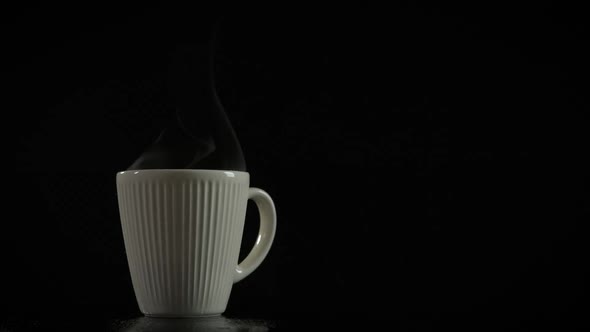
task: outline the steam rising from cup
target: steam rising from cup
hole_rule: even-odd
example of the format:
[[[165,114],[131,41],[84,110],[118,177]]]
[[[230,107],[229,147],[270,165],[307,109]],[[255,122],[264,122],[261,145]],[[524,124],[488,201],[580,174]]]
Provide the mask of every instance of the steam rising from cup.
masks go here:
[[[205,169],[246,171],[246,164],[241,147],[233,128],[216,93],[215,88],[213,65],[213,42],[205,47],[196,45],[183,47],[176,55],[172,63],[170,79],[170,90],[175,106],[175,111],[169,122],[157,138],[133,163],[127,170],[156,169]]]

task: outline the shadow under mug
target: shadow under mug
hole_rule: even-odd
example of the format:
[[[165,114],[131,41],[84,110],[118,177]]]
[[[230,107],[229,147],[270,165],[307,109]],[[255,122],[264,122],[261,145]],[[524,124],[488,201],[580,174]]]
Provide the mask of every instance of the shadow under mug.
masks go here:
[[[132,282],[139,308],[146,316],[163,317],[188,317],[218,315],[225,311],[233,284],[252,273],[266,257],[273,241],[276,229],[276,213],[273,201],[267,193],[260,189],[249,187],[249,172],[209,170],[154,169],[124,171],[117,174],[116,179],[119,207],[123,234]],[[239,254],[248,199],[252,199],[258,207],[260,216],[259,234],[251,251],[242,262],[238,264]]]

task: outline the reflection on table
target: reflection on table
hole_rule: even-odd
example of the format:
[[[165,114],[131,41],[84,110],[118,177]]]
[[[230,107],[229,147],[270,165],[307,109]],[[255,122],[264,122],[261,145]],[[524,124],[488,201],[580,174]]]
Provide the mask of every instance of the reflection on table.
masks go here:
[[[215,317],[193,318],[160,318],[142,317],[130,320],[118,321],[113,324],[113,330],[119,332],[165,332],[175,331],[182,332],[187,331],[196,332],[219,331],[268,331],[275,326],[271,321],[240,319],[233,319],[222,316],[213,316]]]

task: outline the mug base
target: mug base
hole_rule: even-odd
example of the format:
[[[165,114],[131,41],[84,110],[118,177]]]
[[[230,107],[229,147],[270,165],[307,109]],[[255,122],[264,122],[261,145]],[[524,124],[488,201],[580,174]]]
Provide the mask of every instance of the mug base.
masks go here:
[[[147,317],[154,318],[203,318],[216,317],[221,315],[221,313],[216,313],[212,314],[143,314]]]

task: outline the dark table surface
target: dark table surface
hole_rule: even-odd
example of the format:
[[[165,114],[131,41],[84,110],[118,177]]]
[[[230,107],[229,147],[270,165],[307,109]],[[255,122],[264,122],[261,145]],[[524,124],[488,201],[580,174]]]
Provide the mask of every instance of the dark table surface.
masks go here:
[[[0,331],[4,332],[15,331],[49,331],[53,330],[66,331],[104,331],[121,332],[180,331],[265,331],[278,329],[277,322],[272,320],[228,318],[224,316],[201,318],[184,318],[180,319],[168,318],[153,318],[141,316],[136,318],[124,319],[93,319],[91,314],[85,319],[78,317],[72,317],[68,319],[61,320],[57,319],[37,319],[31,318],[24,321],[9,320],[0,325]]]
[[[339,331],[355,330],[360,331],[437,331],[448,328],[484,331],[506,331],[553,330],[586,331],[590,325],[585,320],[585,313],[566,319],[557,320],[539,317],[533,319],[515,316],[508,319],[501,316],[478,317],[468,314],[434,318],[427,314],[421,314],[402,320],[386,315],[362,314],[358,315],[327,315],[312,314],[270,319],[228,317],[224,315],[216,317],[200,318],[152,318],[141,316],[130,318],[97,318],[90,314],[83,317],[77,316],[60,319],[56,317],[40,319],[30,317],[22,320],[10,319],[0,323],[0,331],[5,332],[30,331],[94,331],[117,332],[153,332],[176,331],[180,332],[233,331]]]

